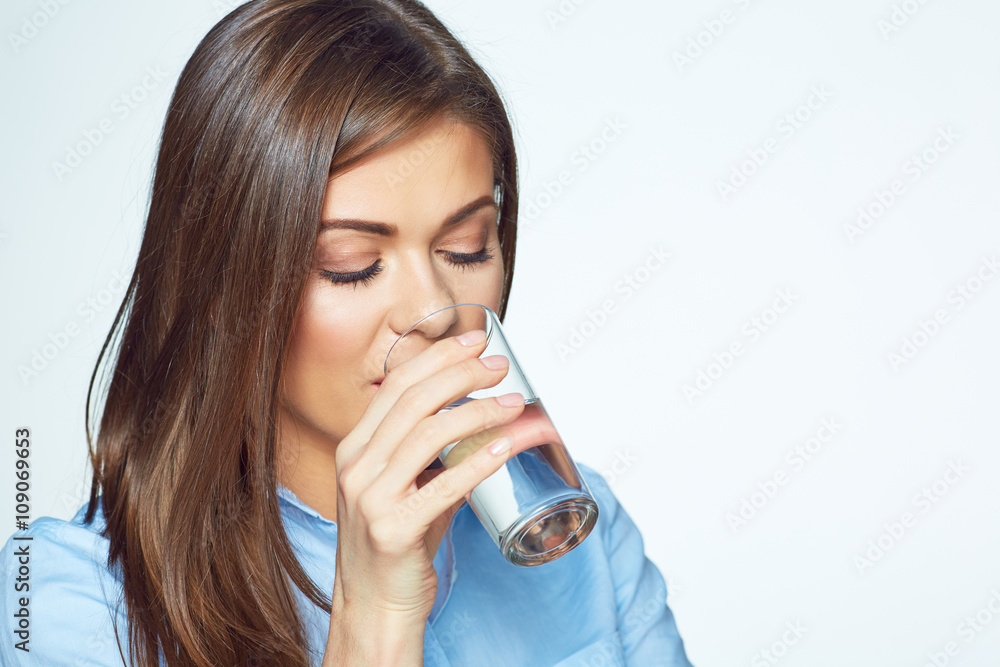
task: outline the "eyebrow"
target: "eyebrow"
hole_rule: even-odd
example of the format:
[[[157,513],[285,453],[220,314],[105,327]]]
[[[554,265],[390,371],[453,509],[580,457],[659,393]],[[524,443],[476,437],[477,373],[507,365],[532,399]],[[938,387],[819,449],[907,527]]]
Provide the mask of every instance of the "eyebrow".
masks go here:
[[[333,229],[349,229],[382,236],[393,237],[398,233],[398,228],[395,224],[389,223],[356,219],[331,218],[321,220],[320,233]],[[497,204],[492,196],[485,195],[464,206],[448,216],[442,224],[442,229],[446,229],[458,224],[482,208],[489,206],[498,209]]]

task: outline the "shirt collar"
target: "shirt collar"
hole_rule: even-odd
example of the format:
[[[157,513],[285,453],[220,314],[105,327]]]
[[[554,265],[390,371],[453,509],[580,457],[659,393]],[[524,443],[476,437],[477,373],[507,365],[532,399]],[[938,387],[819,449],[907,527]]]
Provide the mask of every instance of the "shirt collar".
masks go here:
[[[308,516],[317,523],[326,527],[331,527],[336,531],[336,523],[323,516],[317,511],[303,501],[290,489],[279,482],[277,485],[277,493],[279,497],[279,501],[283,501],[288,505],[297,509],[304,514]]]
[[[454,516],[443,538],[442,543],[433,560],[433,564],[438,575],[438,586],[434,605],[427,620],[430,624],[436,619],[451,593],[452,588],[457,577],[457,569],[454,556],[454,548],[452,540],[452,530],[460,513],[466,509],[467,503]],[[296,509],[307,517],[307,524],[314,526],[326,532],[330,532],[336,537],[337,527],[336,523],[325,517],[304,502],[292,491],[279,482],[277,488],[279,502],[282,506]]]

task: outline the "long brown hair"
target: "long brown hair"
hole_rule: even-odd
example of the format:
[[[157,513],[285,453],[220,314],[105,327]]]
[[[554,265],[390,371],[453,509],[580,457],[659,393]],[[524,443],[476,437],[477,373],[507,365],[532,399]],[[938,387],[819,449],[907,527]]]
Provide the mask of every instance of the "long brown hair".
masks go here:
[[[502,102],[489,77],[431,12],[416,0],[255,0],[235,9],[211,29],[192,54],[177,83],[162,132],[143,238],[128,290],[91,377],[85,421],[94,475],[85,522],[93,522],[100,495],[110,547],[107,566],[120,572],[127,611],[129,660],[141,666],[167,665],[308,665],[307,645],[290,580],[314,603],[330,613],[330,591],[320,591],[297,562],[284,530],[276,490],[277,405],[285,351],[311,260],[327,178],[445,114],[478,130],[493,151],[500,241],[505,270],[499,315],[503,318],[513,276],[517,202],[516,161],[511,127]],[[93,435],[91,408],[98,383],[105,395],[98,433]]]

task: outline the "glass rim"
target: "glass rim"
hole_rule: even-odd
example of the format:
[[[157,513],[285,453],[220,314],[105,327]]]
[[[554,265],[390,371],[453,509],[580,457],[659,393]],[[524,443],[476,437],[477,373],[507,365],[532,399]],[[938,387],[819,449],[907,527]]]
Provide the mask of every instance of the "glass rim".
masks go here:
[[[446,310],[463,306],[477,306],[485,310],[495,321],[499,322],[498,316],[494,310],[488,306],[484,304],[473,302],[462,302],[464,303],[453,304],[440,308],[428,313],[412,324],[402,333],[396,339],[390,347],[386,354],[383,364],[383,372],[387,377],[388,373],[387,363],[390,356],[397,343],[412,331],[416,327],[429,318],[436,315],[441,312]],[[487,346],[492,338],[493,326],[487,328]]]

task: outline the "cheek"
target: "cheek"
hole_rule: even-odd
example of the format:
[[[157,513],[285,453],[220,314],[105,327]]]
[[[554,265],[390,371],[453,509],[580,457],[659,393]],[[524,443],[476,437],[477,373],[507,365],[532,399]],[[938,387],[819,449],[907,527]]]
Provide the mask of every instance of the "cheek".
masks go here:
[[[460,272],[452,272],[451,277],[452,282],[450,292],[456,303],[465,302],[472,302],[484,304],[497,311],[503,286],[503,263],[499,256],[499,249],[493,254],[497,255],[497,260],[472,271]],[[493,243],[498,246],[494,239]]]
[[[362,309],[350,307],[351,299],[338,299],[318,285],[308,287],[296,319],[295,327],[290,340],[284,375],[285,402],[297,416],[323,431],[331,432],[342,430],[336,421],[351,411],[344,409],[361,399],[362,383],[370,371],[362,366],[368,351],[369,338]]]
[[[502,265],[498,265],[494,270],[490,272],[490,276],[485,282],[482,289],[483,295],[477,299],[477,302],[482,303],[491,307],[496,312],[499,308],[503,284],[503,270]]]

